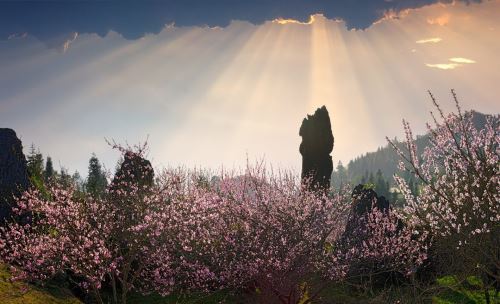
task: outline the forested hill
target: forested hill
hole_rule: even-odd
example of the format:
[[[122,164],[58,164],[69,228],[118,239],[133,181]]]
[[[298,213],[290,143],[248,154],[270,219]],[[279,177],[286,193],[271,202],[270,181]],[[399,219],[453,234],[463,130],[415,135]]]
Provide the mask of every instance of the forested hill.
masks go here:
[[[357,157],[349,162],[346,168],[340,164],[337,164],[332,175],[332,183],[337,186],[341,180],[350,181],[353,185],[362,182],[369,182],[371,176],[372,181],[377,179],[377,171],[380,170],[385,181],[389,182],[390,186],[394,184],[393,174],[399,171],[397,168],[399,157],[391,146],[388,143],[386,146],[378,148],[376,152],[369,152],[363,155]],[[477,129],[484,127],[487,115],[473,111],[473,121]],[[429,134],[417,136],[416,143],[418,151],[421,152],[428,143],[429,141]],[[396,141],[398,145],[404,146],[402,141]]]

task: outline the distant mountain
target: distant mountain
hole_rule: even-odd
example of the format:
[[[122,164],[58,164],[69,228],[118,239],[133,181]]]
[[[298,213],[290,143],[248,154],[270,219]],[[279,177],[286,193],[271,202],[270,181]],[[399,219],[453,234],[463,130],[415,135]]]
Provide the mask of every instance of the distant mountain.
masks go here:
[[[375,175],[378,170],[381,170],[383,178],[392,186],[394,184],[393,175],[396,173],[402,174],[403,177],[410,178],[410,176],[405,176],[396,168],[399,161],[399,157],[392,147],[388,143],[385,147],[380,147],[374,152],[369,152],[355,158],[348,163],[347,168],[340,168],[334,165],[335,169],[332,175],[332,184],[337,187],[342,179],[350,182],[355,185],[363,181],[365,182]],[[486,123],[486,118],[488,115],[473,111],[473,122],[476,128],[480,129],[484,127]],[[421,153],[428,144],[429,142],[429,134],[417,136],[416,143],[418,152]],[[400,141],[396,141],[396,144],[402,147],[404,146],[404,142]]]

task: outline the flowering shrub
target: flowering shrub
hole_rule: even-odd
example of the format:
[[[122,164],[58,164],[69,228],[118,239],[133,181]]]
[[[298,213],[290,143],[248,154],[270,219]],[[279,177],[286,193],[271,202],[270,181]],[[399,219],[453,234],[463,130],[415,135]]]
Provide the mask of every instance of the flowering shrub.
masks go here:
[[[430,136],[430,145],[424,151],[422,155],[418,155],[409,123],[403,121],[406,134],[406,151],[401,151],[396,145],[389,141],[401,157],[400,168],[414,174],[423,185],[418,197],[413,196],[407,184],[401,177],[395,176],[396,181],[404,194],[407,202],[405,210],[409,223],[423,227],[435,237],[450,245],[445,248],[447,255],[453,255],[459,261],[461,270],[470,274],[474,272],[484,273],[496,280],[500,280],[498,269],[500,264],[500,195],[499,163],[500,151],[500,118],[496,116],[488,116],[485,127],[479,130],[473,125],[473,112],[462,113],[454,91],[452,91],[458,112],[445,115],[431,93],[431,98],[439,114],[440,122],[433,115],[435,126],[427,125]]]
[[[335,280],[344,279],[357,286],[371,292],[375,288],[382,288],[395,283],[400,283],[412,276],[427,257],[427,233],[420,233],[413,227],[405,223],[401,214],[392,209],[384,197],[380,197],[371,189],[358,185],[353,192],[353,201],[346,229],[341,238],[335,245],[335,249],[331,253],[331,263],[336,266],[331,268],[330,278]]]
[[[111,283],[114,302],[118,302],[118,289],[122,303],[126,302],[127,293],[134,288],[139,288],[158,277],[152,271],[158,271],[157,260],[165,261],[161,268],[161,277],[172,276],[168,264],[168,251],[162,249],[165,226],[166,208],[164,201],[163,189],[150,184],[136,182],[142,178],[130,178],[132,167],[122,166],[124,174],[117,176],[102,199],[94,198],[89,195],[81,198],[74,195],[74,189],[61,189],[55,186],[50,189],[50,198],[45,200],[36,189],[26,192],[18,202],[15,212],[19,214],[32,213],[34,218],[32,224],[22,225],[13,222],[6,227],[0,228],[0,251],[2,259],[13,266],[18,278],[26,278],[32,280],[42,280],[67,271],[77,278],[82,289],[93,292],[97,302],[103,302],[100,295],[100,290],[105,280]],[[141,151],[125,153],[125,163],[132,164],[143,156]],[[146,166],[140,171],[150,175],[152,168]],[[164,281],[163,288],[172,287],[171,279]]]
[[[397,279],[413,275],[417,269],[427,258],[427,232],[420,233],[412,227],[408,226],[402,222],[401,215],[391,209],[383,211],[374,206],[365,216],[356,220],[356,229],[343,240],[341,252],[336,255],[348,261],[349,268],[347,274],[347,278],[357,281],[366,281],[367,287],[371,289],[375,285],[386,285]]]
[[[279,177],[266,177],[264,171],[249,169],[244,176],[235,177],[230,175],[222,176],[220,181],[207,187],[191,187],[179,201],[173,201],[175,216],[171,217],[174,235],[178,236],[173,243],[176,260],[180,262],[184,281],[188,287],[193,285],[197,288],[251,288],[260,290],[263,297],[276,298],[286,303],[296,303],[301,296],[299,284],[318,271],[317,263],[323,254],[326,242],[338,239],[345,226],[348,202],[343,192],[328,196],[325,192],[317,193],[303,189],[300,183],[289,176]]]
[[[93,293],[97,302],[104,302],[101,290],[104,285],[112,291],[112,303],[126,303],[128,293],[133,290],[144,293],[155,292],[164,295],[174,292],[209,291],[225,288],[259,291],[262,298],[284,303],[297,303],[304,299],[306,292],[309,302],[317,295],[306,283],[312,278],[322,274],[336,281],[345,279],[351,263],[366,259],[379,259],[391,269],[403,269],[407,272],[421,262],[423,248],[413,239],[408,229],[398,230],[395,223],[400,219],[393,215],[374,211],[366,217],[367,237],[361,247],[350,246],[348,251],[341,251],[340,241],[347,223],[351,203],[347,191],[329,193],[309,187],[289,174],[269,175],[260,167],[248,169],[242,177],[224,173],[219,179],[211,182],[180,170],[165,171],[153,181],[154,173],[150,164],[143,157],[144,147],[133,150],[118,147],[125,159],[103,198],[75,196],[72,189],[51,188],[49,199],[43,198],[34,190],[25,193],[15,210],[18,214],[29,213],[33,215],[34,221],[27,225],[12,223],[0,229],[0,257],[15,269],[18,278],[34,280],[46,280],[59,273],[69,272],[78,279],[82,288]]]

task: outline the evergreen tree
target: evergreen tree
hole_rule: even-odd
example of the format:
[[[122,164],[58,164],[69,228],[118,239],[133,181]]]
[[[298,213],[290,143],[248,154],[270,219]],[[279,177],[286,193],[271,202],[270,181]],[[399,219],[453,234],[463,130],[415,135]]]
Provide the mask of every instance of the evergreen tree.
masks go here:
[[[347,170],[343,165],[341,161],[339,161],[335,171],[333,171],[332,176],[332,185],[336,188],[338,189],[342,187],[346,184],[349,183]]]
[[[346,169],[343,165],[341,161],[339,161],[337,167],[337,171],[340,184],[341,187],[348,182],[347,174],[347,170]]]
[[[44,176],[45,182],[49,182],[54,176],[53,162],[50,156],[48,156],[46,160],[46,163],[44,172]]]
[[[373,172],[370,172],[368,180],[369,185],[370,184],[375,184],[375,180],[374,177]]]
[[[367,170],[365,170],[365,174],[363,176],[361,180],[361,184],[366,184],[368,181],[368,177],[369,175]]]
[[[84,182],[81,177],[81,176],[78,171],[75,171],[73,175],[72,174],[72,178],[73,184],[74,184],[77,191],[82,192],[84,188]]]
[[[43,193],[46,193],[44,182],[44,172],[43,155],[35,147],[32,143],[29,153],[27,157],[27,169],[29,178],[32,185]]]
[[[385,196],[383,197],[389,198],[389,191],[388,184],[384,179],[382,171],[379,168],[376,173],[375,191],[376,191],[379,196]]]
[[[88,171],[88,175],[85,187],[86,191],[93,196],[96,197],[102,196],[107,186],[107,180],[104,172],[98,159],[95,154],[93,154],[89,161]]]
[[[30,178],[35,178],[41,180],[43,175],[44,168],[43,161],[43,156],[40,152],[40,151],[35,148],[34,144],[32,144],[30,148],[30,151],[27,157],[27,167]]]
[[[73,184],[72,176],[68,173],[67,169],[63,167],[61,167],[59,176],[58,181],[60,185],[67,188],[71,187]]]

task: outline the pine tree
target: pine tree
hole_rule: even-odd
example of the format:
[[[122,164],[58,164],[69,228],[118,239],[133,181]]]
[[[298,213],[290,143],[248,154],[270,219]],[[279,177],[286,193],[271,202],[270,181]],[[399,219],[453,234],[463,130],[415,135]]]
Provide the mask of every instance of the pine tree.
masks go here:
[[[27,167],[29,175],[32,178],[36,178],[41,179],[43,175],[44,168],[43,161],[43,156],[40,152],[40,151],[35,148],[34,144],[32,144],[30,148],[30,151],[27,157]]]
[[[343,165],[341,161],[339,161],[335,171],[333,172],[332,177],[332,184],[333,184],[335,188],[340,188],[342,187],[349,182],[348,179],[347,170]]]
[[[50,181],[54,176],[53,162],[50,156],[47,156],[45,168],[44,173],[44,178],[46,183]]]
[[[373,172],[370,172],[368,180],[369,185],[370,184],[375,184],[375,180],[374,177]]]
[[[36,149],[33,143],[30,148],[30,151],[27,157],[27,169],[29,178],[32,185],[43,193],[47,192],[46,191],[43,177],[44,171],[43,156],[40,151]]]
[[[94,197],[98,197],[102,196],[107,186],[107,180],[105,174],[102,169],[101,165],[98,159],[94,153],[89,161],[88,175],[85,187],[86,191]]]
[[[75,171],[73,175],[72,176],[73,184],[74,184],[77,191],[82,192],[83,190],[84,185],[84,181],[82,180],[81,176],[78,171]]]
[[[61,167],[59,176],[58,183],[64,187],[68,188],[72,186],[73,184],[72,176],[69,174],[67,169],[63,167]]]
[[[369,174],[367,170],[365,170],[365,174],[363,176],[361,180],[361,184],[366,184],[368,181],[368,176]]]
[[[378,169],[376,173],[375,191],[376,191],[379,196],[383,196],[387,198],[388,198],[388,190],[386,187],[387,184],[380,169]]]

